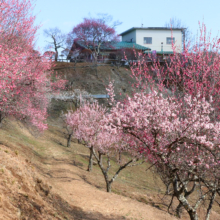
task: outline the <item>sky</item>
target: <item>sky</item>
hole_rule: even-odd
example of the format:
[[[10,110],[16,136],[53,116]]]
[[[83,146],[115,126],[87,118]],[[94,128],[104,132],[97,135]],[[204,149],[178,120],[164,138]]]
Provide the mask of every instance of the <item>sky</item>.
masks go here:
[[[41,51],[45,48],[47,40],[43,34],[43,30],[45,29],[57,27],[64,33],[70,32],[73,27],[82,22],[84,17],[97,17],[98,13],[108,14],[112,16],[113,20],[122,22],[122,24],[116,27],[116,32],[119,34],[133,27],[141,27],[142,23],[144,27],[162,27],[174,17],[181,20],[182,24],[189,28],[194,36],[199,31],[199,26],[198,22],[204,22],[208,31],[211,31],[213,37],[220,36],[219,29],[220,31],[220,0],[61,0],[35,0],[34,16],[36,15],[35,25],[42,25],[38,32],[36,45]]]

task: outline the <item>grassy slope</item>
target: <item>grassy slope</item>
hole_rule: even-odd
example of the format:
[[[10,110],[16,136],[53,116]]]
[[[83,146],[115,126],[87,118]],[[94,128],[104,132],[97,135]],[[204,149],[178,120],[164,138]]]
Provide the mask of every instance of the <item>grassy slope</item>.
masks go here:
[[[66,219],[139,219],[150,219],[141,214],[136,207],[137,213],[131,212],[129,207],[125,206],[122,214],[118,212],[121,216],[113,216],[113,212],[107,213],[99,213],[99,210],[92,209],[93,218],[91,216],[91,211],[85,212],[88,208],[84,203],[80,204],[80,200],[71,204],[71,199],[76,197],[80,197],[81,193],[85,193],[91,203],[90,206],[97,201],[95,197],[89,198],[89,194],[94,191],[98,196],[100,191],[105,192],[105,186],[103,177],[97,165],[94,166],[94,169],[91,174],[86,171],[88,162],[89,150],[83,146],[73,141],[70,148],[66,148],[66,138],[65,131],[58,120],[49,121],[49,129],[42,134],[32,135],[35,132],[29,130],[20,123],[7,119],[4,123],[0,133],[0,140],[2,146],[0,152],[9,153],[14,157],[21,157],[21,164],[25,163],[34,175],[36,174],[52,185],[54,189],[53,194],[47,200],[47,204],[43,204],[44,196],[36,201],[43,206],[48,206],[48,210],[44,210],[45,213],[49,212],[51,214],[44,218],[39,217],[35,219],[51,219],[48,216],[54,216],[52,219]],[[132,199],[130,202],[137,201],[144,205],[149,205],[155,208],[155,213],[165,215],[159,210],[166,210],[170,197],[163,197],[164,188],[158,176],[149,171],[145,172],[149,164],[143,164],[140,166],[132,167],[124,170],[118,177],[113,185],[113,193]],[[73,190],[70,201],[66,193],[61,191],[61,186],[66,186],[74,184],[74,179],[80,181],[78,192],[76,184],[73,189],[68,189],[67,192]],[[54,208],[53,197],[57,197],[59,202]],[[31,210],[24,210],[23,215],[28,214]],[[29,195],[29,190],[23,192],[24,196]],[[220,216],[215,213],[213,219],[218,219]],[[147,211],[149,206],[139,208]],[[112,163],[113,170],[116,170],[116,164]],[[33,189],[30,198],[34,197],[35,193]],[[65,181],[59,183],[60,178],[65,178]],[[61,208],[67,204],[68,204],[68,209]],[[175,219],[169,215],[166,219]],[[156,216],[154,219],[162,219]],[[109,196],[104,193],[104,197]],[[215,206],[215,211],[219,211]],[[90,187],[87,193],[86,189]],[[140,217],[133,218],[138,215]],[[118,197],[115,198],[117,202]],[[2,193],[0,188],[0,194]],[[58,213],[60,214],[54,217]]]
[[[57,122],[50,122],[49,128],[45,133],[38,136],[33,136],[28,129],[26,128],[20,123],[7,119],[4,123],[0,133],[1,147],[0,152],[12,156],[16,158],[20,157],[20,164],[26,164],[33,174],[33,179],[35,173],[48,180],[53,177],[57,173],[51,170],[58,164],[57,163],[70,165],[77,170],[79,176],[82,181],[90,185],[94,188],[105,191],[105,186],[103,177],[98,167],[94,165],[94,169],[92,173],[88,173],[86,170],[88,162],[88,157],[89,153],[88,149],[83,146],[73,142],[71,144],[71,148],[65,148],[66,140],[64,130],[59,126]],[[154,205],[155,198],[159,189],[153,180],[153,176],[150,172],[143,176],[147,165],[142,165],[124,170],[113,185],[113,191],[117,194],[136,199],[145,203]],[[28,196],[32,198],[35,194],[34,189],[28,190],[22,192],[25,198]],[[46,198],[42,198],[36,202],[42,206],[47,206],[42,202]],[[67,211],[60,216],[69,216],[69,219],[73,219],[68,211]],[[56,209],[53,209],[47,217],[51,215],[53,216],[57,213]],[[31,210],[23,210],[23,216],[27,215]],[[13,212],[19,206],[19,205],[15,203]],[[103,216],[99,216],[99,212],[97,219],[105,219]],[[86,213],[82,211],[80,215],[86,216]],[[30,180],[33,186],[35,184],[34,180]],[[60,199],[60,200],[63,205],[65,199]],[[113,162],[113,169],[117,168]],[[49,200],[48,207],[52,205]],[[63,192],[56,191],[59,195]],[[129,212],[124,218],[129,217]],[[120,219],[118,216],[112,219]],[[149,190],[149,195],[145,194]],[[15,169],[12,165],[11,170]],[[61,209],[58,205],[57,210]],[[73,206],[71,210],[75,210]],[[23,178],[25,180],[25,174]],[[27,158],[26,160],[22,158]],[[58,217],[54,219],[59,219]]]
[[[113,193],[124,196],[124,197],[115,197],[105,193],[105,186],[103,177],[97,165],[95,166],[92,173],[87,172],[88,157],[89,153],[88,149],[80,145],[73,141],[70,148],[66,148],[66,134],[59,119],[50,119],[49,124],[49,129],[42,134],[25,127],[20,123],[7,119],[4,123],[0,133],[0,142],[1,146],[0,155],[13,155],[10,157],[17,158],[24,166],[19,169],[24,170],[27,166],[31,171],[33,176],[36,174],[53,185],[51,197],[46,197],[34,191],[35,189],[24,191],[23,202],[30,190],[32,196],[38,196],[37,204],[41,204],[48,207],[48,210],[43,210],[41,214],[38,210],[38,216],[34,219],[118,219],[175,219],[165,213],[160,210],[166,210],[170,197],[163,197],[164,187],[157,175],[146,169],[150,164],[144,164],[140,166],[132,167],[122,171],[113,186]],[[119,210],[106,212],[106,209],[101,211],[95,208],[91,209],[80,200],[81,193],[85,193],[88,197],[91,202],[90,207],[98,198],[91,199],[88,195],[95,191],[97,195],[104,196],[106,199],[115,198],[115,204],[119,198],[125,202],[127,197],[136,210],[130,211],[129,204]],[[92,74],[89,77],[89,68],[85,73],[77,72],[77,76],[71,69],[60,73],[64,75],[70,80],[70,76],[74,79],[75,87],[82,88],[83,85],[87,85],[86,81],[94,86],[94,90],[87,90],[94,94],[100,94],[104,89],[103,81],[97,82],[97,74]],[[130,80],[128,71],[123,68],[119,69],[121,76],[112,74],[112,67],[99,67],[98,75],[104,74],[102,78],[106,83],[111,76],[119,87],[117,91],[118,98],[122,85],[126,88],[128,93],[132,93],[128,81]],[[28,216],[35,208],[28,210],[19,206],[18,202],[13,204],[15,210],[23,210],[23,216]],[[156,214],[153,218],[145,214],[141,215],[138,210],[149,211],[150,216],[150,206],[156,207],[151,211]],[[74,185],[75,189],[69,188],[66,193],[61,191],[61,187],[65,187]],[[2,175],[0,185],[7,181],[6,176]],[[220,219],[219,215],[214,212],[212,219]],[[74,195],[69,198],[68,191],[72,190]],[[74,183],[74,179],[80,180],[80,184]],[[32,184],[36,184],[36,178],[33,177]],[[116,164],[113,163],[111,168],[116,169]],[[0,187],[0,194],[6,193]],[[58,116],[60,108],[58,108],[55,115]],[[25,207],[32,206],[29,201]],[[82,190],[76,187],[82,185]],[[8,192],[9,197],[14,192]],[[10,185],[6,185],[5,188],[10,188]],[[97,203],[100,207],[102,202],[101,197],[101,203]],[[220,213],[218,208],[213,208]],[[2,163],[1,166],[9,166]],[[88,188],[93,191],[85,191]],[[132,201],[138,201],[141,203],[136,203]],[[101,190],[104,194],[100,195]],[[75,200],[75,204],[71,199]],[[3,205],[4,209],[8,209]],[[13,200],[16,200],[16,195]]]

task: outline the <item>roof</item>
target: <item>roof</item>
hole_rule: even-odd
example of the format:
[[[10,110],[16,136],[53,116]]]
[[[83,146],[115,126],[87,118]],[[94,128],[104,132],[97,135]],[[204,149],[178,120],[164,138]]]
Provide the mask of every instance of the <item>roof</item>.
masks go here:
[[[171,30],[171,28],[169,27],[133,27],[125,31],[120,34],[119,35],[121,36],[126,34],[135,30]],[[172,28],[172,30],[178,30],[182,31],[187,28]]]
[[[148,47],[145,47],[135,43],[131,42],[128,42],[122,41],[120,42],[109,42],[106,44],[101,45],[100,50],[117,50],[125,48],[131,49],[144,50],[152,50]],[[87,48],[83,42],[81,41],[77,41],[77,44],[82,47]],[[92,46],[89,47],[92,49]]]
[[[98,94],[94,95],[91,95],[92,97],[98,99],[105,98],[109,98],[109,95],[107,94]]]
[[[128,42],[123,41],[119,42],[115,43],[117,44],[113,44],[115,50],[116,49],[128,48],[130,49],[145,50],[152,50],[148,47],[146,47],[132,42]]]
[[[169,54],[174,54],[174,52],[172,51],[156,51],[156,54],[162,54],[160,55],[166,54],[164,55]],[[153,51],[146,51],[143,53],[153,53]]]

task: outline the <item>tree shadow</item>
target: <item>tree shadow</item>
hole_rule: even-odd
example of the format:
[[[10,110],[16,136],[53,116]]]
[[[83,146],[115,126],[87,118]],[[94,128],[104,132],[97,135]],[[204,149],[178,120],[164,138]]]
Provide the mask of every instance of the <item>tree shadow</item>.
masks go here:
[[[91,182],[87,179],[86,175],[84,175],[80,176],[81,179],[88,184],[98,189],[101,189],[104,188],[96,184]]]
[[[113,215],[113,214],[109,216],[105,216],[102,214],[98,212],[87,212],[83,210],[79,207],[71,205],[60,197],[59,195],[55,194],[45,198],[50,201],[48,201],[48,202],[52,203],[55,208],[62,213],[63,216],[65,216],[65,219],[78,220],[120,220],[124,220],[129,218],[122,216]],[[73,198],[74,200],[74,195]]]

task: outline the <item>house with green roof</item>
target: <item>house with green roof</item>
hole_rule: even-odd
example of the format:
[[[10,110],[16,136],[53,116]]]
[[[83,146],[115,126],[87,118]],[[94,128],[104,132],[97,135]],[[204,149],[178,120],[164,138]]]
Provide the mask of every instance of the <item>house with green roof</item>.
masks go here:
[[[150,53],[151,49],[149,47],[143,46],[133,42],[120,41],[122,42],[107,42],[103,43],[100,47],[100,51],[99,56],[100,59],[111,58],[115,59],[119,53],[120,51],[121,53],[125,50],[134,50],[139,51],[143,53],[149,51]],[[85,45],[84,42],[76,40],[75,39],[71,49],[69,55],[68,53],[67,59],[73,59],[77,57],[83,57],[88,59],[92,59],[92,55],[93,47],[92,45]]]
[[[172,28],[172,29],[165,27],[133,27],[121,33],[122,41],[120,42],[112,42],[108,41],[102,43],[99,49],[99,59],[118,59],[122,57],[122,53],[129,51],[134,50],[142,52],[144,54],[150,54],[157,55],[163,59],[170,56],[173,52],[173,44],[177,53],[182,53],[183,40],[185,35],[185,28]],[[78,40],[74,40],[74,42],[67,59],[73,59],[77,57],[85,57],[88,59],[92,59],[93,48],[92,43],[87,45],[83,42]]]

